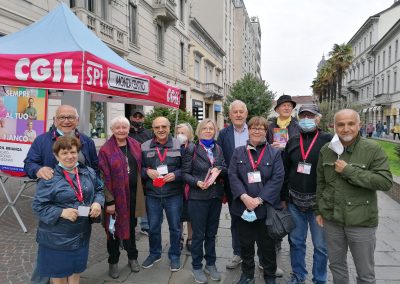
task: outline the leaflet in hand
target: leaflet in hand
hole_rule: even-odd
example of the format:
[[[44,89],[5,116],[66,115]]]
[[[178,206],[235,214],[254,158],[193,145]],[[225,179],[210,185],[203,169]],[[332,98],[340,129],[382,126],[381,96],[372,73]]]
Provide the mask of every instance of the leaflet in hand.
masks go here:
[[[274,142],[277,142],[281,144],[283,148],[284,147],[285,147],[288,140],[288,129],[286,128],[274,128],[273,130],[274,136],[273,134],[274,140]]]
[[[220,170],[212,172],[212,169],[209,169],[207,174],[204,180],[204,183],[206,187],[208,187],[213,184],[220,173]]]

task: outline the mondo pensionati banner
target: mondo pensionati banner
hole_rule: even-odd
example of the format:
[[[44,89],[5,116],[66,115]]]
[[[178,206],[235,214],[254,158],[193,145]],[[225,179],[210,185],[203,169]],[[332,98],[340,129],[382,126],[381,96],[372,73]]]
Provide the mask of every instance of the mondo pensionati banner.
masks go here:
[[[26,88],[16,87],[0,86],[0,170],[12,172],[23,172],[23,162],[32,143],[37,136],[45,132],[46,123],[47,91],[43,89]]]

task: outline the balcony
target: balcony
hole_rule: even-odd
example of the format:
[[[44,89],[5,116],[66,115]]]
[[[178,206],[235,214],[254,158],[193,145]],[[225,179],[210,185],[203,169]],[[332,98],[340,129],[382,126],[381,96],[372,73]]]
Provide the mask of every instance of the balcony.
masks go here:
[[[100,17],[81,7],[77,7],[72,9],[75,13],[78,18],[103,41],[115,50],[119,52],[120,55],[128,55],[129,51],[128,46],[128,37],[126,32],[109,23]]]
[[[167,26],[175,24],[178,18],[176,12],[176,4],[174,0],[153,0],[154,15],[156,19],[158,19],[165,23]]]
[[[379,106],[387,105],[391,105],[392,103],[392,96],[390,94],[384,93],[380,93],[382,94],[377,94],[375,97],[375,104]]]
[[[217,100],[222,100],[223,98],[223,92],[222,87],[221,87],[214,83],[205,83],[204,85],[205,97],[206,99]]]
[[[359,92],[359,80],[358,80],[352,79],[354,80],[350,80],[347,84],[347,88],[350,92],[355,93],[355,92]]]

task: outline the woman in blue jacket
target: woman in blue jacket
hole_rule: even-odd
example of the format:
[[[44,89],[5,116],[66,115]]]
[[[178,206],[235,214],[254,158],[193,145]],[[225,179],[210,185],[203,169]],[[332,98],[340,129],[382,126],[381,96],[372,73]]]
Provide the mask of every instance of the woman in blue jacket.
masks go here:
[[[254,283],[254,271],[255,267],[254,260],[255,250],[254,248],[255,242],[261,251],[262,259],[259,263],[263,266],[264,278],[266,284],[275,284],[276,258],[275,241],[269,237],[265,223],[267,204],[276,207],[280,207],[280,192],[284,178],[284,169],[280,151],[266,142],[266,132],[268,128],[266,119],[262,117],[254,117],[248,122],[249,136],[249,140],[246,146],[242,146],[235,149],[229,165],[228,172],[233,198],[231,209],[231,214],[235,215],[239,217],[238,224],[239,240],[241,248],[242,266],[242,274],[238,284]]]
[[[53,178],[49,180],[40,180],[37,186],[35,198],[32,205],[33,211],[39,218],[39,222],[36,239],[39,245],[38,254],[38,269],[40,276],[52,278],[52,283],[79,283],[80,275],[86,268],[88,256],[89,242],[91,231],[91,218],[97,218],[101,212],[101,207],[104,202],[104,196],[102,190],[102,183],[93,169],[85,166],[80,166],[78,162],[78,155],[80,148],[80,141],[74,137],[64,136],[58,138],[53,147],[53,152],[59,163],[55,168]]]

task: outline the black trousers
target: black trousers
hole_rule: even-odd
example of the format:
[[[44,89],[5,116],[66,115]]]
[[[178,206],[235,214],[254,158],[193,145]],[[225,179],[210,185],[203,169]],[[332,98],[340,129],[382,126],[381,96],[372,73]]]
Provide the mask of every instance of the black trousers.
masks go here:
[[[135,206],[132,206],[130,214],[130,238],[127,240],[121,240],[117,238],[110,238],[107,242],[107,251],[109,255],[108,259],[108,263],[113,264],[118,263],[120,254],[120,247],[122,241],[123,248],[127,251],[128,259],[131,260],[136,260],[138,257],[138,251],[136,247],[135,230],[137,223],[137,218],[135,218]],[[135,202],[131,202],[131,204],[135,204]]]
[[[254,278],[255,268],[255,264],[254,260],[255,252],[255,243],[257,243],[258,248],[261,253],[261,258],[260,263],[264,269],[264,277],[267,278],[275,277],[275,273],[277,268],[276,259],[275,240],[271,239],[267,233],[267,228],[265,224],[265,219],[257,220],[253,222],[247,222],[240,218],[238,218],[237,226],[238,225],[239,240],[241,249],[242,265],[242,273]]]

